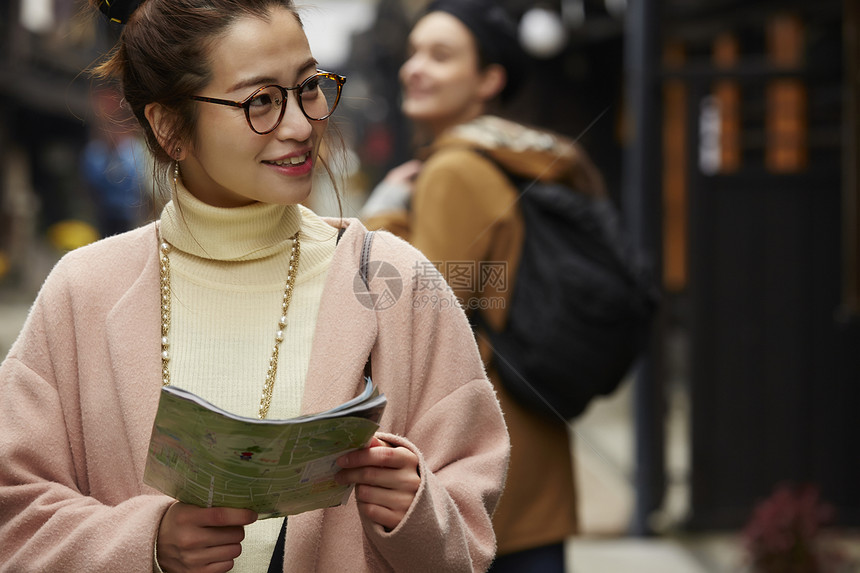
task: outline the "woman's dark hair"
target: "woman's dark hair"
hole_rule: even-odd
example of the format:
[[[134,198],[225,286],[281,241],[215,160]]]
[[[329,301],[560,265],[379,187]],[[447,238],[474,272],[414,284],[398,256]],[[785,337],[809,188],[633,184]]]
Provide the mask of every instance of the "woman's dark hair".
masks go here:
[[[199,93],[211,80],[211,64],[209,57],[211,46],[238,19],[249,16],[266,19],[278,8],[290,11],[301,26],[301,19],[292,0],[143,0],[127,18],[122,28],[117,45],[93,71],[96,77],[118,81],[126,103],[142,128],[144,137],[154,159],[157,181],[165,181],[173,159],[171,155],[181,141],[193,140],[196,130],[196,103],[189,98]],[[160,103],[165,109],[170,123],[166,138],[167,143],[163,148],[145,116],[145,107],[151,103]],[[99,8],[105,0],[89,0],[92,7]],[[322,162],[334,182],[329,166],[323,158]],[[114,0],[115,5],[123,0]]]

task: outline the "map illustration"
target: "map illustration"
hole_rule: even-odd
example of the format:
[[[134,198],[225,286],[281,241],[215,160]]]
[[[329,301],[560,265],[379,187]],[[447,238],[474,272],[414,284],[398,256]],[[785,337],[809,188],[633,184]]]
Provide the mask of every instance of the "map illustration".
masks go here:
[[[339,470],[334,461],[342,454],[365,446],[376,430],[387,401],[384,397],[367,377],[365,389],[361,395],[333,409],[319,414],[284,420],[260,420],[231,414],[182,389],[170,386],[163,388],[152,432],[144,478],[145,483],[183,502],[204,507],[227,507],[252,509],[265,518],[296,514],[315,509],[342,505],[348,500],[353,487],[335,483],[333,476]]]

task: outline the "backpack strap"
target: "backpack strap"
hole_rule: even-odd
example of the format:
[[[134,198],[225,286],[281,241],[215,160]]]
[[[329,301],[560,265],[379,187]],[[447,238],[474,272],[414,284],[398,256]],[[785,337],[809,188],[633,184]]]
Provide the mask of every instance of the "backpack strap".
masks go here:
[[[285,547],[285,537],[288,517],[284,517],[277,541],[266,573],[282,573],[284,565],[283,566]]]
[[[367,231],[364,236],[364,240],[360,258],[359,270],[361,278],[366,288],[369,288],[368,272],[369,258],[370,253],[375,231]]]
[[[359,270],[360,276],[365,286],[368,290],[370,289],[369,285],[368,270],[370,253],[375,231],[366,231],[360,257]],[[369,355],[364,370],[365,377],[372,379],[371,373],[372,373],[371,355]]]

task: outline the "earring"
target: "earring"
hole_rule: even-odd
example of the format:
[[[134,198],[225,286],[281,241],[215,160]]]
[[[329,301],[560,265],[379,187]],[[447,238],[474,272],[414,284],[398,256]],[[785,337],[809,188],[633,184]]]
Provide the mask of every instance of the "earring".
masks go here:
[[[180,175],[179,166],[179,161],[175,159],[174,163],[173,178],[173,193],[175,197],[177,190],[178,180]]]

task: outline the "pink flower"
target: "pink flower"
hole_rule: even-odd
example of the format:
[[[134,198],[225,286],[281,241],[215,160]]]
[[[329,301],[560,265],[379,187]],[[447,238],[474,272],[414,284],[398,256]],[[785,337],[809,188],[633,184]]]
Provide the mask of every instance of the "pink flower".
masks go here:
[[[821,573],[823,569],[823,560],[818,547],[817,539],[822,527],[832,521],[835,513],[833,507],[821,501],[818,488],[811,484],[796,486],[781,483],[771,496],[757,505],[743,531],[743,542],[754,570],[761,573]]]

